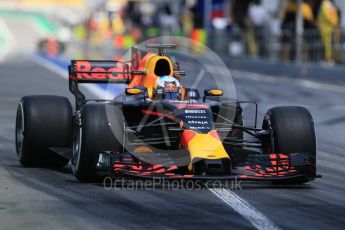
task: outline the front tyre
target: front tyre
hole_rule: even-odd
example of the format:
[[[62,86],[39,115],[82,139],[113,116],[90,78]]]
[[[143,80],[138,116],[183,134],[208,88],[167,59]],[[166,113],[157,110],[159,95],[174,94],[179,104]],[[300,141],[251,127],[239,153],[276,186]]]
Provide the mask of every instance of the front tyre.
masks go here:
[[[316,174],[316,142],[313,118],[308,110],[304,107],[292,106],[285,106],[283,107],[276,107],[269,110],[264,117],[263,125],[263,129],[269,130],[270,134],[270,140],[266,143],[267,147],[266,152],[290,154],[295,153],[308,153],[311,157],[311,165],[305,166],[304,172],[305,178],[286,180],[282,180],[281,182],[289,184],[299,184],[307,182],[315,178]]]
[[[123,151],[122,146],[122,141],[119,137],[123,137],[123,123],[122,110],[117,106],[101,104],[85,104],[81,111],[76,114],[73,131],[73,139],[71,160],[73,172],[77,179],[84,182],[88,182],[97,181],[98,179],[96,167],[97,159],[99,151],[106,151],[119,152]],[[113,127],[118,132],[115,136],[112,130]],[[116,116],[108,119],[107,114]],[[108,110],[114,111],[108,114]]]

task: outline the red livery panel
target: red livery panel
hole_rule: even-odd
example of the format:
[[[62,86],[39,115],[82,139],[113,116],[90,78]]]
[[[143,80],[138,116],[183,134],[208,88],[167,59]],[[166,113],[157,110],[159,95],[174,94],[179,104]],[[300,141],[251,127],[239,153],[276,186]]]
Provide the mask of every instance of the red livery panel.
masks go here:
[[[127,83],[130,78],[129,66],[124,63],[116,61],[96,61],[76,60],[72,60],[70,68],[70,78],[77,81],[81,83],[103,82],[108,83],[106,82],[115,83]]]

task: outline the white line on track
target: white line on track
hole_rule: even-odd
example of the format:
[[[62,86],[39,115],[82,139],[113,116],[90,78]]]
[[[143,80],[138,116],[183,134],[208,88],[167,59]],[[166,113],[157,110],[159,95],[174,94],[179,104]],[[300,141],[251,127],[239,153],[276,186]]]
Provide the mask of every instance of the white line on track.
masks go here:
[[[218,189],[212,188],[214,189],[209,189],[211,192],[241,215],[253,225],[256,229],[263,230],[279,230],[280,228],[247,202],[232,191],[225,189]],[[34,55],[30,55],[30,59],[39,65],[50,70],[55,73],[59,76],[67,79],[68,74],[66,70],[43,58]],[[100,88],[88,84],[87,88],[93,93],[98,96],[105,96],[104,91]]]
[[[271,221],[246,201],[239,196],[235,193],[230,190],[224,189],[209,189],[211,192],[231,207],[238,213],[241,215],[253,225],[256,229],[263,230],[276,230],[281,229]]]
[[[345,93],[345,85],[340,85],[324,83],[303,79],[296,79],[288,77],[278,76],[274,76],[244,71],[236,70],[231,70],[233,78],[252,80],[252,81],[256,81],[272,83],[286,83],[292,85],[308,88],[320,90],[330,91],[342,93]]]
[[[0,44],[0,60],[2,60],[10,53],[14,50],[15,50],[15,39],[8,26],[5,20],[1,19],[0,20],[0,33],[2,37],[2,44]]]

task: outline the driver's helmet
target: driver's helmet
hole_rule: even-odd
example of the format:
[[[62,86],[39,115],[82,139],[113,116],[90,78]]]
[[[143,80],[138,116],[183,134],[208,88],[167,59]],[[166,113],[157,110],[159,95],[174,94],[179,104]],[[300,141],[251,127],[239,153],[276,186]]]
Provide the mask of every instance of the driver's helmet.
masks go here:
[[[157,95],[161,95],[162,99],[174,100],[178,100],[180,99],[181,91],[181,85],[180,83],[175,77],[171,76],[162,76],[157,79]]]

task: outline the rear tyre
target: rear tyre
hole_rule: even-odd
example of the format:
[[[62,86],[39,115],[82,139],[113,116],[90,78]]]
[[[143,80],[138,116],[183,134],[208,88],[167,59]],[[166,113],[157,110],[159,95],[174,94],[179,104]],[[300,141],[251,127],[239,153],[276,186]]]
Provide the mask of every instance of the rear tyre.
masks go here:
[[[95,182],[100,179],[97,175],[96,165],[99,151],[103,151],[122,152],[123,122],[122,109],[116,106],[101,104],[85,104],[80,113],[77,113],[74,123],[72,153],[71,160],[73,172],[77,179],[83,182]]]
[[[263,128],[270,131],[270,139],[268,144],[267,142],[267,152],[282,153],[286,154],[297,153],[310,153],[312,156],[312,163],[313,165],[305,170],[305,178],[297,179],[293,179],[278,181],[278,183],[299,184],[307,182],[316,176],[316,142],[313,118],[307,109],[303,107],[291,106],[287,106],[285,107],[276,107],[269,110],[264,117]]]
[[[57,96],[28,96],[22,98],[17,110],[15,139],[17,155],[21,164],[28,167],[62,167],[66,165],[69,160],[50,151],[49,148],[67,148],[70,146],[72,121],[72,108],[68,98]]]

